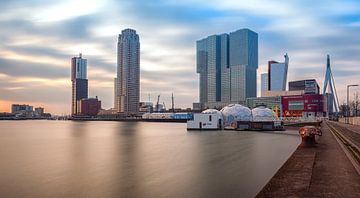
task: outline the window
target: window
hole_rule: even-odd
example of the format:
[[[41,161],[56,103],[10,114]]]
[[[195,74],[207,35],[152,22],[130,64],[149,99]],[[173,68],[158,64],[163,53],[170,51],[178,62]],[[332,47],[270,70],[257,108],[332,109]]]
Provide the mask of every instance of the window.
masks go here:
[[[304,110],[304,101],[298,100],[292,100],[294,101],[289,101],[288,105],[288,109],[291,110]]]
[[[209,121],[212,121],[212,117],[213,116],[209,115]]]

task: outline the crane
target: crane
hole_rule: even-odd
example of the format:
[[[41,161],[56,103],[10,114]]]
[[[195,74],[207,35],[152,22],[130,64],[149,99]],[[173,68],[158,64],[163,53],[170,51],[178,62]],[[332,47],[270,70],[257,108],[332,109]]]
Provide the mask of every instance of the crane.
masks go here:
[[[159,107],[159,103],[160,95],[158,95],[157,100],[156,107],[155,105],[156,109],[156,112],[159,112],[160,111]]]
[[[172,112],[175,113],[174,106],[174,97],[172,92]]]

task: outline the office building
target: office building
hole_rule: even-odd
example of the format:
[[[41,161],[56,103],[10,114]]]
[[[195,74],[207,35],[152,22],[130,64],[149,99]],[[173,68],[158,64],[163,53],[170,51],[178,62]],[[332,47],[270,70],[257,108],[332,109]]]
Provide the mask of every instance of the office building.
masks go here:
[[[33,110],[33,106],[28,105],[24,104],[20,105],[21,104],[12,104],[11,107],[11,113],[16,114],[16,113],[27,112],[32,112]]]
[[[80,52],[79,57],[73,57],[71,60],[71,71],[72,91],[72,107],[71,111],[72,115],[76,115],[77,114],[78,106],[78,101],[82,99],[88,98],[88,90],[87,69],[87,60],[82,58],[82,54]]]
[[[310,80],[305,80],[293,81],[289,82],[289,91],[300,91],[298,90],[304,91],[305,94],[319,94],[320,91],[319,86],[315,79],[308,79]]]
[[[248,29],[241,29],[229,34],[213,35],[197,41],[197,66],[196,70],[199,75],[200,88],[199,91],[199,102],[206,108],[220,108],[231,103],[239,103],[244,104],[247,97],[256,97],[256,73],[258,66],[258,34]]]
[[[114,106],[119,113],[123,113],[127,115],[134,115],[138,114],[139,110],[140,86],[140,46],[139,37],[135,30],[129,29],[124,29],[118,38],[117,51],[117,76],[114,81],[115,88],[114,93]]]
[[[99,112],[101,108],[101,102],[97,97],[95,98],[85,98],[78,101],[77,100],[78,106],[77,115],[86,116],[96,116]]]
[[[263,93],[267,91],[268,91],[268,73],[265,73],[261,74],[261,96],[263,96]]]
[[[285,91],[286,89],[287,78],[288,68],[289,58],[287,54],[284,55],[285,61],[282,63],[274,61],[269,61],[268,64],[268,90],[271,91]]]

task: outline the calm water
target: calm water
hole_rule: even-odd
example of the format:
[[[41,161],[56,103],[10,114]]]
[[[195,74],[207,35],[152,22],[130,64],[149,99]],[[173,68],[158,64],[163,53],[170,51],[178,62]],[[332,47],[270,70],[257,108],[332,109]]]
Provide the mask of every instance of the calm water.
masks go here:
[[[300,141],[296,131],[287,131],[281,134],[254,132],[217,131],[207,132],[186,132],[186,124],[180,123],[111,122],[36,121],[0,121],[0,197],[226,197],[254,197],[288,158],[296,148]]]

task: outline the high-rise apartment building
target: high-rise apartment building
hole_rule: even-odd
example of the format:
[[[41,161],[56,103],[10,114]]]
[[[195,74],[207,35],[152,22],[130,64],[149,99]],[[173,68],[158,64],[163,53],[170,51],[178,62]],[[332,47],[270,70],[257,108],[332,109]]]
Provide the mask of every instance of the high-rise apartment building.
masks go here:
[[[268,90],[271,91],[284,91],[286,90],[287,78],[288,68],[289,58],[287,54],[284,55],[285,61],[282,63],[281,63],[274,61],[269,61],[268,64]]]
[[[244,104],[247,97],[256,97],[256,73],[258,66],[258,34],[248,29],[241,29],[229,34],[213,35],[198,41],[197,42],[197,73],[199,73],[200,84],[199,97],[200,103],[209,108],[219,108],[230,103],[239,103]]]
[[[123,113],[127,115],[136,115],[139,111],[140,87],[140,46],[139,37],[135,30],[131,29],[124,29],[118,38],[117,51],[117,76],[114,81],[115,88],[114,93],[114,106],[119,113]]]
[[[265,73],[261,74],[261,96],[263,96],[263,92],[269,91],[268,90],[268,73]]]
[[[72,115],[76,115],[78,111],[78,101],[85,98],[88,98],[88,90],[87,69],[87,60],[82,58],[82,54],[80,54],[79,57],[73,57],[71,60],[71,71],[72,91],[72,107],[71,109]]]

